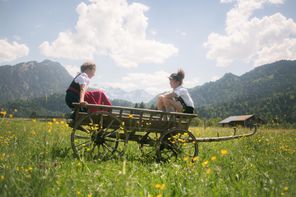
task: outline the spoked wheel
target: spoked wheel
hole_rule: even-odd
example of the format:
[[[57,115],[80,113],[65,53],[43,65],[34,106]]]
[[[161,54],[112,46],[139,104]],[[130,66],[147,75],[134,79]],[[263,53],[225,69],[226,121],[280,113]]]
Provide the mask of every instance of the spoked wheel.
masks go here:
[[[139,148],[143,156],[148,157],[154,157],[154,159],[156,154],[155,147],[155,138],[157,138],[158,137],[156,133],[147,132],[141,139],[138,143],[139,143]]]
[[[75,155],[79,158],[83,157],[89,159],[107,159],[117,154],[124,154],[120,151],[119,147],[120,137],[119,139],[120,120],[109,112],[100,111],[102,112],[95,112],[82,117],[83,118],[79,119],[75,125],[71,134],[71,145]]]
[[[157,146],[157,161],[162,162],[170,161],[171,160],[175,160],[179,158],[186,160],[193,161],[193,158],[198,155],[198,147],[195,136],[189,131],[182,130],[178,129],[174,130],[170,130],[163,134],[160,138],[159,142]]]

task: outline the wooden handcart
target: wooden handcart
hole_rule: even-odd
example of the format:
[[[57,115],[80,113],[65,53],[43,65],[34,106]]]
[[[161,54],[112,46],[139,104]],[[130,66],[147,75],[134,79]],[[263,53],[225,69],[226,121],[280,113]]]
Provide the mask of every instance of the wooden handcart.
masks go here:
[[[153,153],[157,161],[167,161],[178,157],[182,158],[186,157],[192,159],[198,155],[198,142],[204,142],[219,141],[232,139],[254,135],[257,130],[256,126],[250,133],[242,135],[236,135],[221,137],[214,137],[196,138],[193,133],[189,130],[189,126],[192,119],[198,115],[172,112],[164,112],[157,110],[153,110],[125,107],[88,104],[82,107],[89,112],[81,112],[81,106],[78,104],[74,104],[75,108],[75,114],[73,122],[70,124],[73,129],[71,135],[71,145],[75,156],[79,158],[101,159],[107,159],[116,155],[123,155],[126,147],[129,141],[137,142],[141,151],[145,154],[149,154]]]

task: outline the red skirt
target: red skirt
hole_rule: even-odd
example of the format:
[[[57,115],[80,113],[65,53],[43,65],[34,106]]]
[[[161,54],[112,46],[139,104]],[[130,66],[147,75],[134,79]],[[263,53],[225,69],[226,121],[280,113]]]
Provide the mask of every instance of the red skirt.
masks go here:
[[[111,101],[109,99],[105,94],[104,91],[100,90],[95,90],[91,91],[87,91],[85,94],[84,100],[90,104],[107,105],[112,105]],[[94,112],[98,111],[97,109],[93,108],[92,109],[91,107],[90,112]]]

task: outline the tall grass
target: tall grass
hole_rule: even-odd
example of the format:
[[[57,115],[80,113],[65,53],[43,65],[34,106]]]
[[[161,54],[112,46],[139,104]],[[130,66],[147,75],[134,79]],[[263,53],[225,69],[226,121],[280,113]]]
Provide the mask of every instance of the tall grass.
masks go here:
[[[222,142],[204,143],[199,143],[199,155],[194,164],[184,157],[177,161],[159,164],[154,159],[142,155],[136,143],[128,143],[128,149],[124,157],[102,161],[88,161],[75,159],[71,150],[70,139],[71,130],[64,121],[56,120],[49,122],[42,122],[34,120],[0,119],[0,196],[7,196],[282,196],[296,196],[296,131],[292,129],[259,129],[259,133],[251,137]],[[232,134],[227,129],[215,128],[191,128],[190,130],[197,136],[210,136]]]

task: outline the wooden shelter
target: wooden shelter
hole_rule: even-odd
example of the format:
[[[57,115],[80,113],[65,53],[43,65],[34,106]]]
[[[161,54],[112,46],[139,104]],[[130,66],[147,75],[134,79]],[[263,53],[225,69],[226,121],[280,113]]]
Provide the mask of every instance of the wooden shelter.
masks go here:
[[[223,127],[226,126],[240,126],[238,125],[245,127],[252,127],[252,125],[256,124],[260,124],[264,123],[264,121],[258,117],[257,117],[254,115],[240,115],[236,116],[230,116],[227,118],[219,122],[220,125],[221,123]]]

